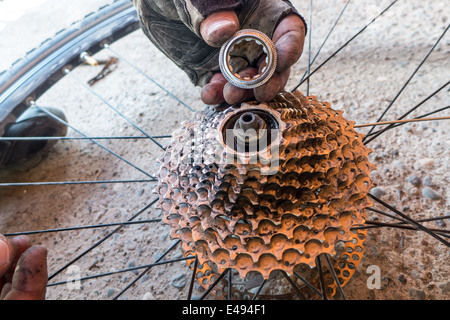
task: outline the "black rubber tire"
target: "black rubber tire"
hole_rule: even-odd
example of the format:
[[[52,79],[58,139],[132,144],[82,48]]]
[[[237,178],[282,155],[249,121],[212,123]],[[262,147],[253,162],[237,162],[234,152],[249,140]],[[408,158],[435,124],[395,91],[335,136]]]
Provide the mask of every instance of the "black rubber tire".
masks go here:
[[[62,71],[66,68],[72,69],[84,62],[79,58],[82,52],[94,54],[103,49],[105,42],[109,44],[140,28],[137,14],[130,0],[118,0],[101,8],[96,12],[90,14],[80,21],[59,32],[52,38],[45,41],[38,47],[27,53],[25,57],[14,63],[9,70],[0,73],[0,136],[4,135],[4,129],[6,125],[13,122],[30,106],[30,102],[37,99],[66,74]]]

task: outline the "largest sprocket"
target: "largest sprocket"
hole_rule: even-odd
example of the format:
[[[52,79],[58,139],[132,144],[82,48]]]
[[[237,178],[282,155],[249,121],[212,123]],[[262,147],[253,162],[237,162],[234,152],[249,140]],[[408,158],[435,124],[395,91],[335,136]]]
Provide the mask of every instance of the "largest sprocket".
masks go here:
[[[266,280],[274,270],[284,270],[290,275],[298,265],[305,264],[315,268],[317,257],[321,254],[328,254],[336,260],[335,267],[341,285],[345,284],[353,273],[361,258],[366,233],[352,229],[365,223],[365,209],[372,205],[367,195],[372,185],[369,174],[376,167],[367,160],[371,151],[362,144],[363,136],[354,130],[353,124],[342,117],[342,111],[334,111],[328,103],[321,103],[314,97],[305,97],[299,92],[292,93],[282,92],[270,103],[249,102],[220,111],[209,109],[197,114],[173,134],[173,140],[167,148],[158,174],[159,182],[156,190],[160,197],[159,203],[164,215],[163,221],[171,226],[171,237],[181,239],[184,252],[197,255],[200,263],[210,265],[217,273],[229,268],[237,270],[242,278],[250,271],[258,271]],[[250,115],[254,115],[253,124],[259,125],[253,129],[264,129],[265,145],[256,149],[240,149],[235,146],[237,123]],[[337,257],[336,246],[338,242],[344,243],[347,249]],[[248,143],[248,135],[243,139]]]

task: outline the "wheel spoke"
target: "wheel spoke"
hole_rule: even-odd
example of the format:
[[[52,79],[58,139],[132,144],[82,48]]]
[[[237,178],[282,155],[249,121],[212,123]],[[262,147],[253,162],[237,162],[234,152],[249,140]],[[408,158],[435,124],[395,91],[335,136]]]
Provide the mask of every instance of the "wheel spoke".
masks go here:
[[[394,215],[377,209],[371,207],[370,206],[367,210],[378,213],[385,216],[389,217],[395,220],[402,221],[400,222],[408,223],[407,221],[401,218]]]
[[[369,221],[371,222],[366,222],[367,226],[362,226],[356,227],[351,230],[365,229],[378,228],[383,227],[387,227],[400,229],[413,230],[419,230],[419,229],[413,226],[401,224],[386,223],[374,221]],[[450,237],[450,230],[439,229],[429,228],[429,230],[435,233],[448,238]]]
[[[309,31],[308,50],[308,56],[307,75],[307,84],[306,95],[309,96],[310,90],[310,84],[311,64],[311,55],[312,35],[312,6],[313,8],[312,0],[310,0],[309,11],[309,26],[310,24]]]
[[[288,282],[296,292],[297,294],[302,300],[306,300],[306,298],[301,291],[297,286],[287,274],[284,270],[281,270],[282,275],[285,277]]]
[[[50,275],[48,279],[49,281],[51,280],[74,263],[83,257],[108,239],[121,230],[125,227],[125,225],[121,225],[109,233],[104,237],[93,245],[71,260],[51,275]],[[159,200],[157,198],[136,213],[129,219],[126,221],[132,221],[139,217],[141,214],[145,212]]]
[[[335,271],[331,262],[328,256],[328,254],[324,254],[325,258],[329,268],[330,268],[330,272],[331,272],[335,282],[336,282],[338,289],[339,292],[343,300],[346,300],[345,295],[342,289],[342,287],[339,281]]]
[[[228,272],[231,272],[231,270],[230,268],[226,268],[222,273],[215,281],[203,294],[200,298],[199,300],[203,300],[216,286],[224,277]]]
[[[108,148],[99,142],[94,139],[89,139],[89,140],[116,157],[134,168],[149,177],[153,179],[157,179],[156,178],[147,172],[140,168]],[[68,123],[45,109],[34,103],[31,104],[35,106],[56,120],[70,128],[86,138],[88,138],[88,136]]]
[[[409,222],[405,220],[398,217],[382,211],[374,208],[368,208],[366,209],[380,214],[391,218],[397,220],[399,220],[401,224],[406,224]],[[450,219],[450,216],[436,216],[438,217],[429,218],[417,220],[415,221],[419,222],[426,222],[440,220]]]
[[[153,219],[149,220],[129,221],[124,222],[112,223],[98,224],[92,225],[80,226],[61,228],[41,230],[37,230],[20,232],[9,233],[3,234],[5,237],[9,237],[23,235],[30,235],[47,233],[60,232],[72,231],[90,229],[94,229],[111,227],[116,226],[123,226],[139,224],[145,224],[150,223],[161,222],[161,219]]]
[[[53,137],[55,136],[49,137],[40,137],[35,136],[31,137],[0,137],[0,141],[31,141],[54,140],[93,140],[91,139],[98,140],[130,140],[149,139],[145,136],[127,136],[93,137]],[[157,139],[172,138],[172,135],[161,135],[157,136],[152,136],[152,138]]]
[[[409,110],[400,117],[399,116],[398,120],[401,120],[417,109],[430,99],[436,95],[442,90],[450,84],[450,81],[449,81],[436,90],[415,106]],[[382,131],[380,132],[376,132],[377,136],[381,134],[391,128],[395,126],[393,125],[391,125],[387,127],[379,131]],[[366,136],[373,134],[373,131],[371,134],[367,134]],[[371,140],[367,142],[367,143],[374,139],[376,138],[372,138]]]
[[[119,115],[129,123],[143,134],[163,150],[165,150],[165,148],[155,139],[129,118],[123,114],[123,113],[110,103],[94,90],[84,83],[77,77],[68,69],[64,69],[64,72],[72,78],[78,83],[99,99],[111,109]]]
[[[256,299],[260,293],[267,281],[268,280],[264,279],[263,280],[258,288],[256,293],[254,295],[252,299],[252,300],[256,300]]]
[[[420,122],[429,121],[448,120],[450,119],[450,116],[447,116],[443,117],[425,118],[407,119],[399,120],[387,121],[375,123],[365,124],[359,125],[355,125],[354,128],[359,128],[372,126],[385,125],[397,124],[402,123],[402,124],[407,123]]]
[[[450,109],[450,105],[445,107],[444,107],[422,115],[415,118],[413,119],[419,119],[424,118],[437,113]],[[385,128],[375,132],[373,132],[370,134],[365,136],[367,137],[380,134],[388,130],[395,128],[404,124],[405,123],[398,123],[400,124],[395,124],[389,127],[390,128]],[[364,143],[367,144],[374,139],[369,139],[369,140]]]
[[[112,300],[116,300],[119,298],[133,286],[140,279],[151,270],[154,266],[155,265],[152,265],[148,267],[142,272],[129,284],[112,299]],[[155,263],[158,263],[181,242],[181,240],[177,240],[157,259],[156,259]]]
[[[156,266],[161,266],[182,261],[193,259],[193,257],[184,257],[176,259],[159,262],[156,262],[151,264],[134,267],[132,267],[120,270],[108,272],[103,273],[95,275],[83,277],[76,280],[83,281],[84,281],[113,275],[128,272],[132,272],[148,268],[152,268]],[[67,281],[61,281],[59,282],[50,283],[46,286],[49,287],[67,284]]]
[[[306,81],[314,74],[323,66],[335,56],[349,44],[362,33],[372,24],[387,11],[399,0],[395,0],[387,7],[373,19],[361,29],[346,42],[317,67],[305,78],[296,85],[292,91],[293,91],[297,90],[299,86],[303,84]]]
[[[187,300],[192,300],[192,296],[194,284],[196,278],[198,267],[198,256],[195,256],[194,266],[192,272],[191,280],[190,282],[189,289],[188,293]]]
[[[315,260],[316,260],[316,267],[318,271],[319,275],[319,281],[322,293],[322,299],[324,300],[328,300],[326,293],[326,288],[324,280],[322,267],[320,259],[320,255],[318,255]]]
[[[49,182],[31,182],[9,183],[0,183],[0,187],[8,187],[29,186],[50,186],[71,185],[75,185],[98,184],[118,184],[123,183],[121,184],[134,183],[148,183],[158,181],[154,178],[152,179],[128,180],[104,180],[96,181],[98,180],[92,181],[71,181]]]
[[[331,28],[324,40],[321,44],[317,52],[313,58],[308,65],[309,67],[314,63],[316,59],[319,55],[324,45],[325,45],[335,28],[342,16],[351,0],[347,0],[347,1],[340,13],[338,17]],[[300,80],[301,83],[305,77],[306,76],[308,75],[309,76],[308,70],[306,70]]]
[[[180,103],[181,104],[188,109],[193,112],[195,112],[196,111],[176,96],[161,85],[152,78],[140,68],[136,66],[136,65],[132,63],[122,55],[117,52],[110,47],[110,45],[106,44],[105,43],[104,47],[113,53],[122,60],[133,68],[140,73],[150,81],[156,85],[170,96]]]
[[[228,272],[228,287],[227,294],[227,298],[230,302],[232,299],[232,272],[230,272],[232,271]]]
[[[400,95],[401,95],[412,79],[416,74],[429,57],[450,27],[450,25],[447,26],[447,27],[437,40],[432,47],[413,72],[389,104],[385,109],[377,120],[379,123],[394,104]],[[368,134],[369,134],[373,131],[374,127],[373,127],[369,130]]]
[[[322,299],[323,299],[323,294],[314,286],[295,271],[294,270],[294,275],[298,278],[313,291]]]
[[[401,217],[405,220],[419,229],[427,233],[447,246],[450,247],[450,243],[444,239],[443,239],[438,235],[434,232],[420,224],[416,221],[383,201],[369,193],[368,196],[377,202]]]
[[[387,223],[374,221],[366,221],[366,226],[360,226],[352,228],[352,230],[365,229],[385,227],[391,227],[404,229],[415,230],[420,230],[413,226],[405,226],[410,223],[406,220],[388,213],[382,211],[374,208],[367,208],[368,210],[399,221],[401,222],[395,224],[391,223]],[[441,220],[450,219],[450,216],[440,216],[436,217],[416,220],[417,223],[427,222]],[[450,233],[450,231],[439,229],[429,229],[434,232],[440,235],[445,237],[449,237],[448,233]]]

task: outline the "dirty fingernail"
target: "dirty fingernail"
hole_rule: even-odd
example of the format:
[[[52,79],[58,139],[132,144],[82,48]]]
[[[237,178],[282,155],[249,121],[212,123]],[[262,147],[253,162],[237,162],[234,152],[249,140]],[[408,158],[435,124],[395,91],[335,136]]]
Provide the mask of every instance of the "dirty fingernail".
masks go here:
[[[220,46],[229,38],[235,33],[236,29],[235,25],[232,21],[226,20],[219,20],[211,23],[207,29],[205,36],[207,42],[216,46]]]
[[[224,43],[239,30],[239,22],[234,12],[231,13],[227,12],[222,12],[213,14],[206,19],[203,23],[201,27],[201,32],[204,39],[209,45],[216,47],[220,47]]]

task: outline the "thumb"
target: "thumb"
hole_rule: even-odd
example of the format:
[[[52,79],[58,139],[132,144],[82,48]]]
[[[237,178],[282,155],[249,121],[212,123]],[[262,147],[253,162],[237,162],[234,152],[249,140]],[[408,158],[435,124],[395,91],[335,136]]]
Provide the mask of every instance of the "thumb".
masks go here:
[[[240,27],[239,20],[236,14],[232,9],[227,11],[223,11],[215,12],[207,16],[200,26],[200,32],[205,42],[209,45],[215,47],[219,47],[221,46],[238,31]]]
[[[20,258],[16,267],[9,292],[7,292],[4,298],[6,300],[41,300],[45,299],[47,280],[48,280],[47,265],[46,258],[47,260],[47,251],[44,247],[34,246],[25,251]]]

